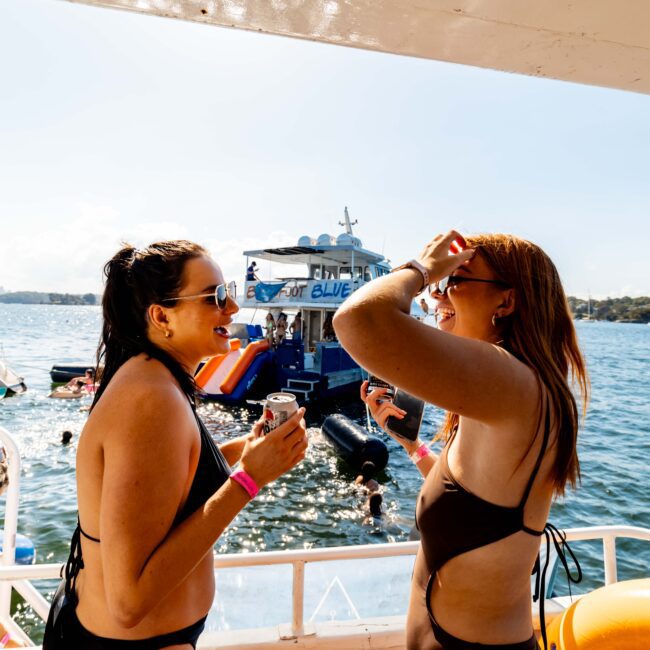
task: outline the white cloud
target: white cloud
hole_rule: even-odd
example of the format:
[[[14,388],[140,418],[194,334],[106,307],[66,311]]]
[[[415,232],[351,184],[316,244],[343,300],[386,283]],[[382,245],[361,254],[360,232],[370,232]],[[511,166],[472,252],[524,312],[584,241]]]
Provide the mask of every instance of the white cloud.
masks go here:
[[[27,227],[14,229],[0,241],[0,257],[3,261],[0,283],[8,291],[31,290],[75,293],[102,292],[102,266],[117,250],[123,241],[138,246],[144,246],[159,239],[191,238],[186,226],[170,221],[144,222],[122,226],[119,212],[110,206],[87,203],[79,203],[75,215],[65,220],[51,221],[34,233]]]

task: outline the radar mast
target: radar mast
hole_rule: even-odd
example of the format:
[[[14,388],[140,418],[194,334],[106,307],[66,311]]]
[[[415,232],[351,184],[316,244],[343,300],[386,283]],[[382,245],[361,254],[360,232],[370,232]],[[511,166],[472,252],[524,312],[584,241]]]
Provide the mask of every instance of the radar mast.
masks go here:
[[[353,236],[352,226],[358,224],[358,219],[351,223],[350,219],[347,206],[344,209],[344,214],[345,222],[338,222],[340,226],[345,226],[346,232],[349,235]]]

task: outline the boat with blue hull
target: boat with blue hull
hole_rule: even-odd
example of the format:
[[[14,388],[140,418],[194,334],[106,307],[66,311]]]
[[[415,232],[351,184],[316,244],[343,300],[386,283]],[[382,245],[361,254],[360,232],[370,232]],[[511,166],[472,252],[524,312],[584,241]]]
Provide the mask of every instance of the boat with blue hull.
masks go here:
[[[343,233],[335,237],[325,234],[317,238],[301,237],[296,246],[244,251],[247,272],[240,307],[256,311],[261,310],[273,316],[273,320],[286,319],[286,336],[271,337],[260,325],[233,324],[230,353],[209,359],[196,375],[197,383],[207,398],[226,403],[263,399],[268,393],[281,391],[294,393],[300,402],[311,402],[357,392],[362,376],[362,370],[337,341],[331,323],[335,311],[353,292],[368,282],[390,272],[390,265],[383,255],[365,249],[352,230],[352,224],[346,207]],[[258,261],[279,264],[294,272],[279,278],[261,279],[255,270]],[[288,323],[296,323],[296,315],[300,315],[299,324],[290,332]]]

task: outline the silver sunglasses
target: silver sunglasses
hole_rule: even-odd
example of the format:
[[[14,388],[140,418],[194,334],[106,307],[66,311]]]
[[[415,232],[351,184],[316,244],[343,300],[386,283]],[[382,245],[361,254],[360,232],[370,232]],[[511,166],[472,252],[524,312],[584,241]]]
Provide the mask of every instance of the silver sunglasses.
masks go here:
[[[210,293],[196,294],[185,296],[179,296],[162,300],[161,302],[169,302],[179,300],[183,300],[199,298],[213,298],[216,306],[223,310],[226,306],[228,297],[234,300],[236,299],[236,282],[230,281],[232,282],[220,284],[215,287],[214,291]]]

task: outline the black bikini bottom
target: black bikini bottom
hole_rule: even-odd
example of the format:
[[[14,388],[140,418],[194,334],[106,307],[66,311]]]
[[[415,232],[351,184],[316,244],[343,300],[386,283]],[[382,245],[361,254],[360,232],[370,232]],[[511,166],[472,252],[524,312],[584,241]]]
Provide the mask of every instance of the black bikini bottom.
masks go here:
[[[187,627],[180,630],[145,639],[133,640],[124,640],[102,637],[95,635],[82,626],[76,614],[76,598],[66,596],[63,582],[57,591],[53,600],[46,627],[43,643],[43,650],[159,650],[166,647],[181,644],[189,644],[194,648],[205,626],[206,617]]]
[[[486,644],[470,642],[462,640],[450,634],[440,627],[431,614],[429,616],[435,638],[442,646],[443,650],[538,650],[539,647],[534,634],[526,641],[516,643],[504,644]]]
[[[534,632],[528,640],[521,642],[506,644],[485,644],[473,642],[469,642],[458,638],[445,631],[437,622],[434,617],[430,605],[433,582],[433,574],[431,574],[428,581],[425,594],[426,606],[429,618],[435,638],[442,646],[443,650],[540,650]]]

